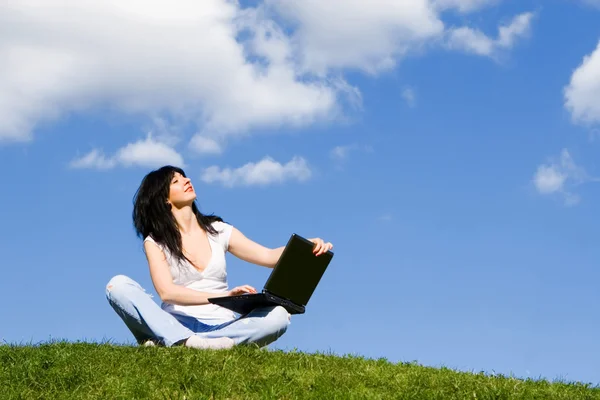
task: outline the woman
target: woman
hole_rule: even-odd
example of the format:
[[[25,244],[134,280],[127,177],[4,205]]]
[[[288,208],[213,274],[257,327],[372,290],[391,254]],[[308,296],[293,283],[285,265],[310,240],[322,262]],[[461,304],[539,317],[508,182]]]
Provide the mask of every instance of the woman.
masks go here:
[[[180,345],[196,348],[224,349],[240,344],[253,343],[262,347],[276,340],[286,331],[290,321],[290,315],[282,306],[258,308],[246,315],[239,317],[228,309],[209,303],[208,298],[218,296],[257,293],[253,287],[246,285],[228,289],[225,253],[228,251],[242,260],[262,266],[273,268],[281,255],[284,247],[269,249],[248,239],[240,231],[216,216],[203,215],[195,204],[196,192],[182,169],[169,165],[146,174],[134,198],[133,220],[137,235],[144,239],[144,248],[153,284],[162,301],[160,308],[138,283],[123,275],[118,275],[111,279],[106,288],[108,301],[125,323],[140,344]],[[313,252],[318,256],[334,247],[320,239],[310,239],[315,245]]]

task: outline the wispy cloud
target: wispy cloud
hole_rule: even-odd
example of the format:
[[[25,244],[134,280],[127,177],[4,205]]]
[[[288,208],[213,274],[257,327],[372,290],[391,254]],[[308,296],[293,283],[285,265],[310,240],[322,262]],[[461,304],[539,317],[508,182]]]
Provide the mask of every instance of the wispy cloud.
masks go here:
[[[416,105],[416,95],[414,89],[410,88],[404,88],[402,92],[402,96],[403,98],[406,102],[408,106],[412,108]]]
[[[588,175],[582,167],[576,165],[567,149],[563,149],[559,158],[538,166],[533,178],[533,183],[537,191],[543,195],[560,195],[563,197],[565,204],[570,206],[575,205],[580,202],[580,196],[572,192],[575,187],[583,183],[599,180]]]
[[[196,152],[200,154],[221,154],[223,151],[222,146],[215,140],[211,138],[206,137],[199,135],[195,135],[190,142],[190,148]]]
[[[367,145],[359,145],[355,143],[354,144],[340,145],[335,147],[331,150],[329,154],[331,159],[336,163],[336,168],[341,168],[344,163],[348,160],[352,152],[359,151],[369,152],[370,153],[374,151],[372,147]]]
[[[284,164],[276,161],[270,157],[266,157],[255,163],[251,162],[237,168],[212,166],[205,169],[201,176],[202,181],[209,183],[218,183],[229,188],[241,186],[265,186],[273,184],[278,184],[288,181],[296,181],[300,182],[308,180],[311,176],[312,172],[306,160],[301,157],[296,157]]]
[[[70,164],[71,168],[79,169],[90,168],[103,170],[104,169],[109,169],[114,168],[117,164],[117,159],[114,157],[106,157],[100,149],[94,149],[82,157],[73,160]]]
[[[480,31],[472,28],[466,27],[453,28],[448,31],[448,36],[447,45],[450,49],[461,50],[466,52],[489,57],[495,58],[501,50],[508,50],[512,48],[518,40],[529,35],[531,23],[534,17],[534,13],[528,12],[515,16],[509,24],[500,26],[497,39],[492,38]]]
[[[393,215],[390,213],[386,213],[379,216],[378,220],[382,222],[389,222],[393,220]]]
[[[342,146],[337,146],[333,148],[330,152],[330,156],[333,160],[338,161],[342,161],[347,159],[349,155],[351,150],[355,149],[359,146],[355,145],[340,145]]]
[[[184,163],[183,157],[171,147],[155,140],[150,135],[147,138],[127,145],[120,149],[113,156],[106,156],[101,149],[94,149],[85,155],[75,159],[69,164],[71,168],[80,169],[95,169],[104,170],[111,169],[117,166],[129,167],[133,166],[150,167],[158,167],[166,164],[170,164],[183,167]]]
[[[180,143],[182,134],[182,128],[176,124],[171,122],[165,118],[155,116],[151,119],[150,123],[144,130],[158,142],[163,143],[171,147],[173,147]]]
[[[464,13],[472,12],[488,6],[496,5],[500,0],[433,0],[433,3],[436,8],[440,10],[444,10],[453,8],[458,10],[459,12]]]
[[[581,0],[582,3],[585,4],[600,8],[600,0]]]

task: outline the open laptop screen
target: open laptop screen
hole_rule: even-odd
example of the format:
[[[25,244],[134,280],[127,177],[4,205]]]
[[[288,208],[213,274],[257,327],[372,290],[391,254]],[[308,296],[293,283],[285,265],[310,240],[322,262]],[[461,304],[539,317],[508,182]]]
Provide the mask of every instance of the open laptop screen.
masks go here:
[[[269,277],[265,285],[265,290],[277,296],[290,300],[295,303],[301,305],[306,306],[332,258],[334,254],[330,251],[317,257],[312,252],[315,244],[295,234],[291,236],[286,247],[275,268]]]

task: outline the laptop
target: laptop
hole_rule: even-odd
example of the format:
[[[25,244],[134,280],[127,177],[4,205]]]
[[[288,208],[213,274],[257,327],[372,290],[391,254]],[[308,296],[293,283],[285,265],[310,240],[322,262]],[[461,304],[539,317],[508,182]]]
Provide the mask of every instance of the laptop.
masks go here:
[[[281,305],[291,314],[304,314],[306,306],[326,269],[333,257],[333,253],[329,251],[318,256],[313,253],[314,243],[294,233],[290,238],[281,256],[270,275],[261,293],[245,294],[232,296],[214,297],[207,299],[211,303],[216,304],[238,313],[244,315],[257,308]]]

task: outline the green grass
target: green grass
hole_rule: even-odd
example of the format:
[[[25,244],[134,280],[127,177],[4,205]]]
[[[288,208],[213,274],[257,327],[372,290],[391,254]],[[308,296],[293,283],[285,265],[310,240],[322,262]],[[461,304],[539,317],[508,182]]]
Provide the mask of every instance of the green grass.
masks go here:
[[[49,343],[36,346],[0,345],[0,398],[9,399],[210,399],[445,399],[600,399],[600,388],[578,383],[552,383],[542,380],[522,380],[510,377],[458,372],[448,369],[429,368],[412,363],[393,364],[385,360],[373,360],[357,357],[260,350],[246,347],[223,351],[206,351],[183,348],[155,348],[82,343]]]

